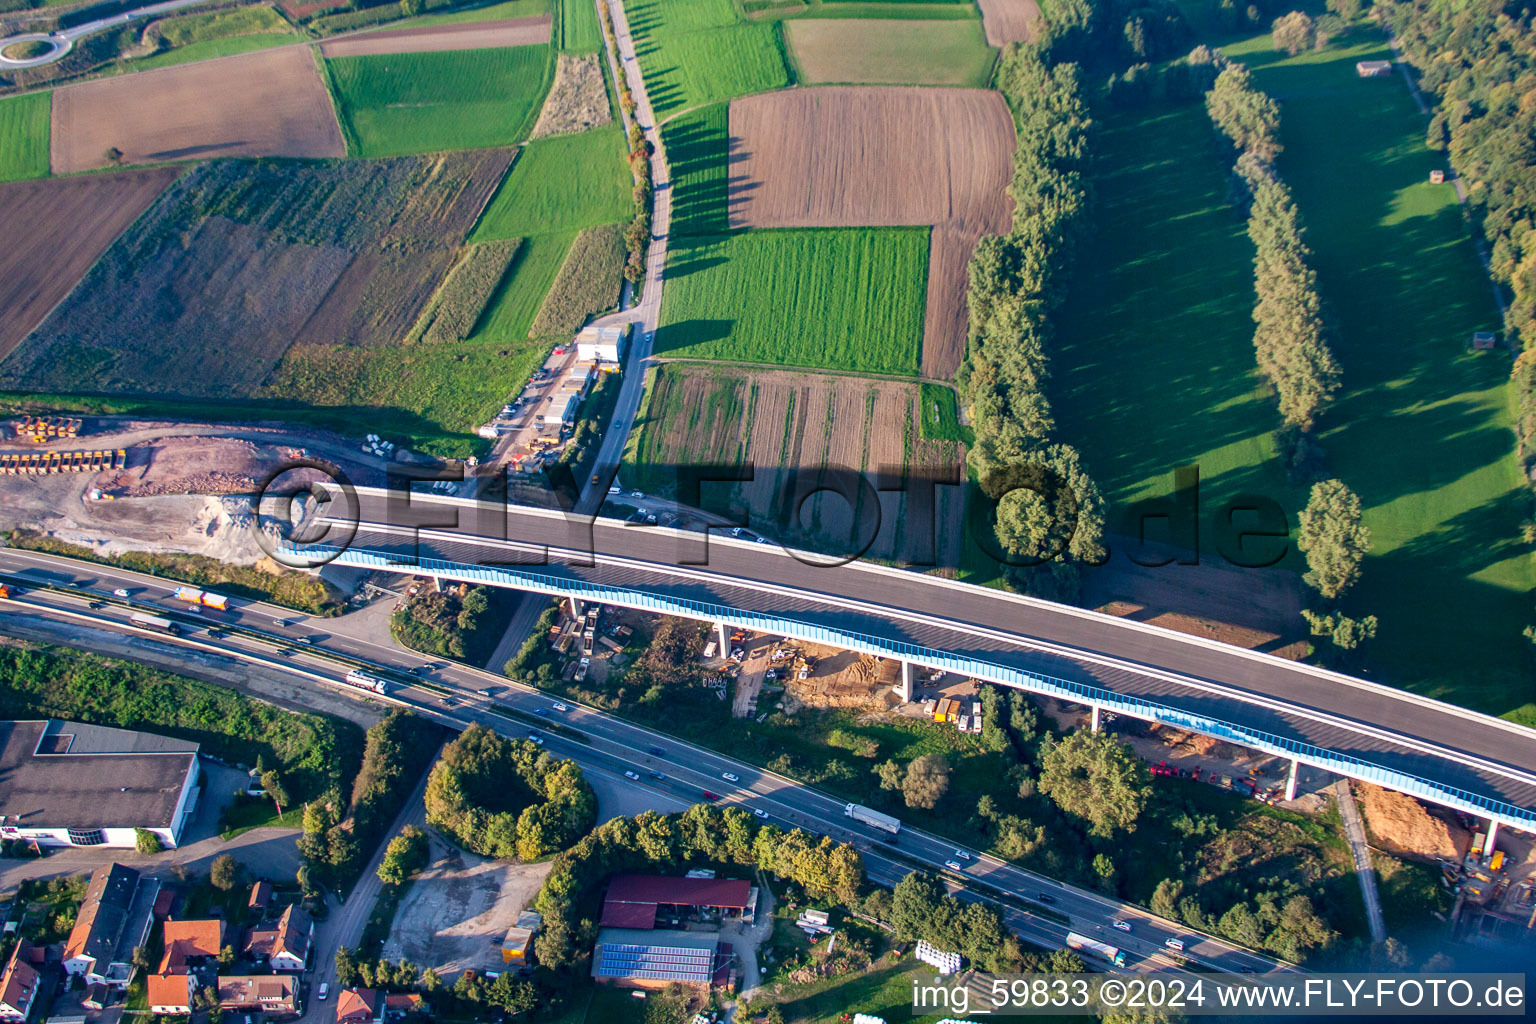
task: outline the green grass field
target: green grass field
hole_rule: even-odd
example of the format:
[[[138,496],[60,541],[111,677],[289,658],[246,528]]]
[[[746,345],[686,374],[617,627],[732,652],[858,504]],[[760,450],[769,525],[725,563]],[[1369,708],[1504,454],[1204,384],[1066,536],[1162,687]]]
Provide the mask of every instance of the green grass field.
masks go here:
[[[762,230],[682,241],[670,251],[660,328],[654,343],[658,355],[908,375],[918,372],[926,289],[927,229],[917,228]]]
[[[595,3],[590,0],[560,0],[557,25],[559,47],[562,52],[573,53],[595,52],[603,48],[602,34]]]
[[[167,51],[121,62],[112,69],[117,72],[137,72],[246,53],[268,48],[300,42],[301,38],[292,33],[260,33],[194,42]]]
[[[50,170],[49,160],[51,93],[41,92],[0,99],[0,182],[47,177]]]
[[[711,102],[787,86],[790,80],[779,29],[775,24],[741,23],[730,0],[630,0],[625,7],[651,104],[658,117]]]
[[[1467,352],[1471,331],[1499,327],[1498,313],[1450,184],[1431,185],[1427,173],[1445,162],[1423,144],[1425,122],[1400,79],[1359,79],[1355,61],[1391,57],[1379,33],[1362,28],[1323,50],[1280,61],[1265,36],[1226,50],[1255,68],[1255,84],[1283,101],[1281,172],[1291,184],[1308,230],[1323,299],[1332,307],[1335,351],[1344,370],[1344,393],[1320,429],[1332,470],[1360,494],[1375,547],[1347,604],[1356,613],[1377,613],[1382,624],[1371,658],[1381,678],[1496,713],[1514,712],[1536,725],[1536,704],[1529,696],[1529,645],[1519,633],[1531,619],[1536,570],[1518,534],[1524,485],[1515,457],[1505,355]]]
[[[630,177],[622,132],[618,126],[607,126],[568,136],[556,136],[531,142],[522,148],[513,167],[481,217],[471,236],[473,241],[513,238],[574,230],[626,220],[632,214]]]
[[[488,305],[470,342],[505,343],[527,343],[531,326],[569,251],[575,231],[531,236],[525,240],[496,293]]]
[[[957,394],[952,387],[925,382],[920,385],[920,423],[921,435],[924,439],[942,441],[957,441],[970,445],[973,441],[972,430],[959,422]]]
[[[527,137],[552,78],[553,52],[549,46],[525,46],[508,48],[336,58],[323,62],[351,157],[376,157],[511,145]]]
[[[424,15],[413,18],[401,19],[390,24],[389,28],[406,27],[424,27],[540,16],[551,12],[551,0],[502,0],[498,2],[459,8],[449,12]]]
[[[269,33],[295,34],[288,23],[270,6],[251,6],[216,12],[184,15],[165,19],[159,23],[160,37],[171,47],[185,46],[194,43],[245,35]]]
[[[672,207],[670,230],[674,235],[724,234],[728,229],[728,190],[729,104],[721,102],[680,114],[663,126],[663,141],[671,173]]]
[[[997,52],[988,46],[980,20],[919,21],[915,20],[799,19],[785,22],[784,30],[798,81],[803,84],[902,84],[986,87]]]
[[[1263,393],[1252,350],[1252,250],[1243,222],[1227,203],[1228,169],[1213,141],[1211,123],[1201,103],[1096,112],[1093,231],[1076,264],[1076,288],[1058,316],[1053,389],[1060,434],[1080,448],[1096,481],[1116,508],[1169,491],[1174,468],[1194,463],[1201,468],[1202,503],[1209,509],[1246,490],[1274,495],[1294,511],[1295,499],[1275,462],[1271,435],[1280,422],[1273,401]]]

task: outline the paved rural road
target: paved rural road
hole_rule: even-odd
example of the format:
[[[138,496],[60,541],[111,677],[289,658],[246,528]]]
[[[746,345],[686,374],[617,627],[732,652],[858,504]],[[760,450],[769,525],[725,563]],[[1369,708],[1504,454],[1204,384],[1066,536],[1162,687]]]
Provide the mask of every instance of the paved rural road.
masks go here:
[[[705,790],[721,795],[720,803],[753,807],[785,827],[798,827],[856,844],[864,856],[870,879],[892,885],[918,864],[936,870],[955,857],[956,844],[920,831],[904,828],[894,849],[844,816],[842,800],[708,749],[698,747],[573,702],[565,715],[553,709],[554,699],[534,689],[466,666],[454,665],[427,677],[434,688],[451,690],[453,705],[445,705],[439,693],[404,684],[389,696],[429,717],[458,728],[475,721],[510,736],[528,736],[530,727],[495,711],[492,703],[511,708],[532,720],[558,721],[586,735],[587,743],[546,731],[541,735],[550,751],[577,761],[586,770],[620,778],[627,769],[642,773],[647,786],[699,803]],[[279,630],[273,620],[305,619],[289,609],[236,599],[227,614],[175,615],[182,605],[170,596],[174,583],[153,577],[37,553],[0,549],[0,573],[86,589],[80,596],[39,589],[0,604],[0,633],[12,615],[59,614],[81,625],[79,646],[88,646],[92,630],[103,629],[145,635],[126,622],[131,608],[106,596],[117,587],[131,590],[133,606],[175,616],[186,630],[180,640],[155,634],[151,641],[174,651],[177,645],[192,644],[304,676],[311,686],[332,682],[339,690],[368,699],[340,682],[347,668],[323,657],[330,650],[404,673],[421,665],[423,656],[365,640],[316,632],[330,629],[329,619],[309,619]],[[1173,965],[1161,951],[1162,939],[1178,935],[1186,939],[1190,958],[1221,971],[1274,971],[1274,961],[1214,938],[1192,935],[1186,927],[1154,917],[1140,908],[1053,881],[977,851],[967,851],[964,871],[943,876],[962,899],[987,900],[992,892],[1004,894],[1014,905],[1003,905],[1006,919],[1025,938],[1052,948],[1063,944],[1067,926],[1020,909],[1044,892],[1054,901],[1050,911],[1069,916],[1076,931],[1118,939],[1138,970],[1165,970]],[[322,636],[311,648],[249,639],[238,633],[212,639],[207,629],[236,624],[274,637]],[[1134,921],[1132,936],[1111,930],[1112,920]],[[108,606],[93,612],[86,602],[105,598]],[[727,771],[740,777],[735,784],[722,778]],[[649,771],[660,771],[666,779],[650,780]],[[338,926],[338,942],[351,926]]]
[[[168,0],[160,3],[98,19],[52,33],[23,33],[0,39],[0,50],[14,43],[29,41],[45,41],[53,45],[54,49],[46,54],[26,60],[13,60],[0,56],[0,69],[21,69],[44,65],[60,59],[71,50],[75,40],[118,25],[188,7],[211,2],[211,0]]]
[[[804,553],[712,535],[706,549],[703,535],[601,519],[595,521],[536,509],[413,495],[409,504],[378,490],[358,488],[358,510],[338,498],[321,518],[358,527],[340,564],[415,565],[421,571],[528,589],[599,594],[598,600],[781,630],[877,655],[906,657],[914,663],[1085,700],[1230,739],[1273,752],[1298,749],[1309,765],[1402,788],[1415,787],[1475,814],[1503,800],[1506,814],[1526,828],[1536,804],[1536,730],[1398,689],[1126,619],[868,562],[820,566]]]
[[[614,25],[619,51],[617,56],[634,97],[638,122],[653,150],[650,163],[653,186],[652,234],[646,262],[646,275],[639,304],[596,321],[600,326],[630,322],[635,325],[618,400],[608,429],[603,438],[592,477],[580,482],[584,494],[577,508],[588,515],[596,511],[607,497],[607,488],[615,476],[640,402],[647,360],[651,353],[653,334],[658,327],[666,265],[672,189],[664,147],[635,54],[634,46],[621,0],[606,0]]]

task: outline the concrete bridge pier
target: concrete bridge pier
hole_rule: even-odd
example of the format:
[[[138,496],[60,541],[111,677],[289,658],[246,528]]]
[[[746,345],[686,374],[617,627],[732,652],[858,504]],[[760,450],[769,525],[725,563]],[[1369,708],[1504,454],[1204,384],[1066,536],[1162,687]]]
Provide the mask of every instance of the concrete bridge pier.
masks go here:
[[[572,619],[581,619],[584,612],[582,601],[573,596],[567,598],[568,608],[569,613]]]
[[[902,661],[900,681],[897,688],[897,693],[903,702],[911,702],[913,698],[913,672],[911,662]]]
[[[1099,705],[1095,704],[1091,706],[1091,720],[1090,724],[1092,732],[1096,733],[1100,731],[1102,723],[1102,710]]]
[[[1284,799],[1288,802],[1295,800],[1297,793],[1299,778],[1299,769],[1300,761],[1293,759],[1291,763],[1290,771],[1287,779]]]
[[[1498,821],[1490,820],[1488,826],[1483,846],[1483,856],[1485,860],[1492,857],[1495,851],[1499,825]]]
[[[715,625],[719,647],[719,655],[722,657],[729,657],[730,653],[729,642],[729,636],[726,624],[723,622],[716,622]]]

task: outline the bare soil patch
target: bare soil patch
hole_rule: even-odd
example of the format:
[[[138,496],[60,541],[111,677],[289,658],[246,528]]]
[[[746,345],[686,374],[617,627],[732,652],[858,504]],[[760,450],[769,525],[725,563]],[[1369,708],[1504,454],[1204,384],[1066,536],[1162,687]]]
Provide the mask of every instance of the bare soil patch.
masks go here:
[[[321,53],[327,58],[422,52],[479,49],[543,44],[549,42],[551,30],[551,16],[546,15],[506,20],[405,28],[369,32],[320,43]]]
[[[964,355],[966,262],[981,235],[1006,231],[1012,207],[1006,193],[1014,147],[1013,121],[1001,96],[990,90],[887,87],[829,86],[797,89],[742,98],[730,104],[730,132],[735,153],[730,182],[729,221],[732,228],[775,227],[933,225],[922,363],[925,377],[952,377]]]
[[[597,54],[570,55],[560,53],[554,81],[531,137],[535,139],[553,135],[574,133],[610,123],[612,116],[602,69]]]
[[[1036,0],[978,0],[988,45],[1000,47],[1013,42],[1028,42],[1036,40],[1043,27],[1043,16]]]
[[[0,249],[0,360],[4,359],[70,290],[123,230],[127,228],[180,173],[178,168],[160,168],[80,178],[0,184],[0,222],[5,225],[6,245]]]
[[[71,173],[110,166],[109,149],[119,150],[124,164],[224,157],[286,156],[314,158],[344,156],[345,148],[328,94],[308,46],[287,46],[231,57],[68,85],[54,92],[51,119],[51,165],[55,173]]]
[[[423,969],[431,968],[450,981],[467,969],[500,971],[504,969],[499,946],[521,910],[530,905],[553,862],[523,865],[506,864],[463,851],[429,831],[432,862],[411,884],[399,906],[381,954],[391,960],[409,959]]]
[[[754,480],[737,485],[755,528],[784,539],[845,550],[873,534],[870,556],[920,562],[934,556],[943,565],[958,559],[963,519],[941,503],[938,517],[920,513],[897,491],[855,493],[852,505],[836,493],[822,493],[805,502],[795,520],[790,500],[796,475],[807,484],[832,486],[837,478],[827,468],[846,468],[871,479],[883,467],[901,472],[923,464],[960,465],[964,452],[958,443],[921,440],[917,388],[914,383],[832,375],[666,363],[654,370],[642,430],[629,457],[639,462],[639,479],[648,468],[721,462],[755,466]],[[665,468],[660,478],[647,484],[647,490],[667,489]]]
[[[1421,860],[1459,860],[1468,849],[1471,837],[1458,823],[1451,821],[1449,812],[1437,813],[1410,796],[1363,782],[1351,782],[1358,799],[1373,842],[1386,851],[1398,856]]]

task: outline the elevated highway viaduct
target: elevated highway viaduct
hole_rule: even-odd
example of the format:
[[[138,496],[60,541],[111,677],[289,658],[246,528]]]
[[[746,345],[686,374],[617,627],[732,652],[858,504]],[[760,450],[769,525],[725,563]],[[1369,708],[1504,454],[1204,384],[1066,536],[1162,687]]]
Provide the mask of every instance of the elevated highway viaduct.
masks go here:
[[[684,617],[771,633],[901,661],[905,680],[915,668],[939,669],[1087,705],[1097,714],[1108,711],[1215,737],[1288,759],[1303,764],[1401,791],[1487,820],[1490,851],[1499,825],[1536,832],[1536,730],[1384,685],[1128,620],[903,569],[858,561],[829,567],[822,557],[764,544],[524,507],[361,487],[322,503],[311,519],[328,533],[310,543],[280,542],[282,558],[412,572]]]

